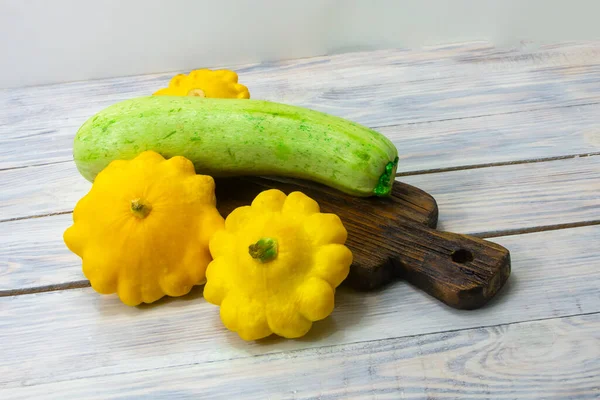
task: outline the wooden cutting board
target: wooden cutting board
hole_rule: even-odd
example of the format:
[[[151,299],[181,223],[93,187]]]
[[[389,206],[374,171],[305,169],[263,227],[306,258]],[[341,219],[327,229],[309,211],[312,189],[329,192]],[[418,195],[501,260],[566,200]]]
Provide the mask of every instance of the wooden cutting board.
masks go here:
[[[373,290],[397,279],[404,279],[453,308],[472,309],[481,307],[494,296],[507,280],[511,271],[509,251],[500,245],[471,236],[437,231],[438,207],[434,198],[418,188],[395,181],[391,198],[361,198],[347,195],[335,189],[308,181],[283,178],[237,177],[216,179],[217,206],[224,218],[236,207],[247,205],[262,191],[273,188],[281,190],[287,194],[293,191],[301,191],[319,203],[322,212],[334,213],[339,216],[348,232],[347,246],[353,252],[354,260],[344,284],[359,290]]]

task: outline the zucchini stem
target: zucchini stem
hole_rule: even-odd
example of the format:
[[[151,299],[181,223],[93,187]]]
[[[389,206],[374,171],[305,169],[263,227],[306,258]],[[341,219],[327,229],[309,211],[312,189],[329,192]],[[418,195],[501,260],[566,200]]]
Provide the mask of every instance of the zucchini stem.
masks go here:
[[[400,157],[396,157],[394,161],[391,161],[387,164],[383,173],[380,177],[377,185],[373,191],[376,196],[380,197],[384,197],[388,196],[391,192],[392,187],[395,180],[395,175],[399,158]]]

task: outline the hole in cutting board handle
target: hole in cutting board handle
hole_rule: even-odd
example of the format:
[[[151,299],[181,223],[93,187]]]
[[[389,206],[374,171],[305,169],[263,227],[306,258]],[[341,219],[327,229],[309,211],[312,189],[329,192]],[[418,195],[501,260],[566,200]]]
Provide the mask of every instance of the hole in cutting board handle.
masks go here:
[[[474,258],[472,253],[469,251],[464,249],[460,249],[455,251],[451,254],[452,261],[457,263],[462,264],[473,261]]]

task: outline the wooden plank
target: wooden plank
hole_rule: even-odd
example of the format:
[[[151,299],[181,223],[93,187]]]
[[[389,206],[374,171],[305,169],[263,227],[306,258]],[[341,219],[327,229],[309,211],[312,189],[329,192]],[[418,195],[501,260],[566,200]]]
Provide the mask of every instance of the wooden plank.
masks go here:
[[[600,312],[600,247],[589,245],[600,241],[600,226],[595,226],[494,239],[511,250],[513,259],[513,273],[501,293],[486,307],[472,311],[461,311],[449,308],[403,282],[399,282],[377,292],[362,293],[341,289],[336,294],[337,307],[330,317],[316,324],[306,337],[298,340],[269,339],[259,343],[245,342],[223,328],[218,316],[218,308],[205,302],[199,289],[182,299],[167,299],[154,305],[135,308],[125,306],[113,296],[100,296],[88,288],[0,298],[0,385],[7,387],[27,386],[80,378],[179,366],[295,350],[370,341],[540,319]],[[565,352],[563,361],[570,357]]]
[[[493,115],[474,118],[458,119],[381,127],[379,131],[390,138],[398,148],[401,157],[398,173],[492,163],[509,162],[600,152],[600,123],[597,116],[600,112],[600,104],[537,110],[529,112]],[[33,130],[17,139],[5,139],[0,135],[0,167],[18,167],[24,165],[44,164],[71,159],[72,140],[78,126],[65,127],[65,135],[59,135],[47,130]],[[41,147],[40,141],[52,141]],[[30,149],[23,153],[24,148]]]
[[[530,51],[499,51],[487,44],[473,44],[440,47],[422,51],[389,50],[356,53],[236,67],[243,82],[249,86],[253,97],[308,107],[350,119],[374,127],[447,119],[454,119],[600,102],[600,43],[569,44]],[[128,98],[150,94],[167,83],[172,74],[158,74],[54,85],[2,90],[0,96],[0,169],[71,160],[71,143],[77,129],[89,117],[109,105]],[[33,146],[31,151],[21,151],[28,143]]]
[[[531,160],[600,152],[600,104],[582,106],[565,107],[520,113],[495,115],[482,117],[411,124],[379,128],[379,131],[391,139],[398,149],[400,157],[398,168],[399,173],[447,168]]]
[[[532,164],[514,165],[402,177],[398,179],[426,191],[435,197],[440,206],[441,220],[457,221],[444,225],[444,229],[465,233],[530,227],[540,225],[576,222],[599,219],[600,157],[586,157]],[[87,193],[91,184],[79,175],[73,162],[0,171],[0,221],[35,216],[67,212],[72,210],[78,200]]]
[[[548,162],[466,170],[443,173],[409,176],[399,178],[404,182],[416,186],[432,195],[438,201],[440,216],[437,229],[463,233],[483,235],[491,233],[542,226],[600,220],[600,156]]]
[[[400,179],[434,195],[440,208],[439,229],[461,233],[479,234],[548,225],[565,224],[600,219],[600,156],[577,159],[489,168],[405,177]],[[1,223],[0,236],[0,268],[8,272],[0,275],[0,292],[60,284],[84,279],[80,271],[80,260],[68,251],[62,240],[63,231],[71,224],[71,214]],[[13,175],[11,179],[0,179],[0,215],[3,219],[33,214],[68,212],[78,199],[86,193],[90,183],[75,175],[73,164],[66,163],[43,167],[36,167],[0,172],[0,176]],[[18,182],[29,182],[25,186]]]
[[[86,279],[81,272],[81,259],[67,249],[62,238],[63,232],[72,222],[72,214],[51,217],[21,220],[5,223],[0,230],[0,296],[7,291],[12,290],[38,288],[43,286],[58,285],[63,283]]]
[[[27,399],[41,397],[51,399],[76,398],[97,399],[122,398],[149,398],[162,399],[185,398],[266,399],[334,399],[375,398],[379,399],[484,398],[538,399],[543,398],[597,399],[600,395],[598,376],[600,372],[600,314],[587,315],[404,338],[335,346],[210,363],[197,363],[180,367],[151,369],[136,373],[115,374],[110,372],[106,375],[54,383],[4,389],[4,396],[13,399]]]
[[[0,221],[9,219],[32,216],[72,211],[77,201],[89,191],[92,185],[79,174],[73,161],[45,166],[39,166],[0,171]]]
[[[450,172],[402,177],[401,180],[425,190],[436,198],[440,210],[439,229],[460,233],[477,234],[595,220],[600,220],[600,156],[577,159]],[[71,254],[62,241],[63,232],[71,223],[71,214],[2,223],[0,234],[0,266],[11,273],[0,275],[0,292],[82,280],[78,258]],[[0,171],[0,215],[2,219],[37,214],[68,212],[78,199],[86,193],[91,184],[76,175],[74,164],[66,163],[42,167],[34,167],[9,171]],[[9,180],[1,176],[13,176]],[[29,182],[25,186],[18,182]]]

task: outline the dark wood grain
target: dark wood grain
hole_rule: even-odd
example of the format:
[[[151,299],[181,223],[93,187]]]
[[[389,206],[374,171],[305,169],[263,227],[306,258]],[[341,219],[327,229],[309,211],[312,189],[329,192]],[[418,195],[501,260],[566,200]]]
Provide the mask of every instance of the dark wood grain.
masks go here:
[[[354,261],[344,284],[359,290],[373,290],[397,279],[405,279],[451,307],[463,309],[476,309],[487,303],[505,283],[510,273],[510,252],[502,246],[472,236],[436,231],[438,208],[434,198],[418,188],[396,181],[390,198],[362,198],[346,195],[334,189],[310,182],[290,179],[244,177],[217,180],[218,209],[225,218],[236,207],[250,204],[254,197],[264,190],[276,188],[287,194],[293,191],[301,191],[318,202],[322,212],[335,213],[340,217],[348,232],[347,246],[353,251]]]

